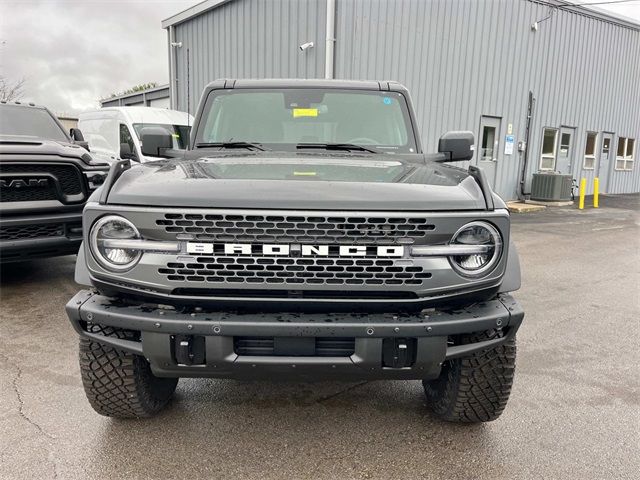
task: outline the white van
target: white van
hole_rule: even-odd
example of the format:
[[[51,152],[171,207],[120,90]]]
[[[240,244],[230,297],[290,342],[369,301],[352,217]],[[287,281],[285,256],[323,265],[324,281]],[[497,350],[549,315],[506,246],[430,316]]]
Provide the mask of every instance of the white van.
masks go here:
[[[169,133],[173,138],[173,149],[186,149],[189,141],[190,130],[193,123],[193,117],[184,112],[159,108],[130,106],[131,107],[107,107],[97,110],[80,114],[77,127],[82,131],[84,138],[88,143],[91,154],[95,157],[110,161],[121,159],[130,159],[141,162],[164,158],[143,153],[140,137],[143,129],[152,129],[156,132]]]

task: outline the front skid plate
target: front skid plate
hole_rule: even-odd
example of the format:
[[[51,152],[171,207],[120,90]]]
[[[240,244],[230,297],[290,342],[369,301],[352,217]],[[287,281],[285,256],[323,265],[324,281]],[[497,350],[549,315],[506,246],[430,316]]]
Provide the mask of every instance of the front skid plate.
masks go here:
[[[183,312],[150,307],[149,305],[130,305],[85,290],[78,293],[67,305],[67,312],[74,327],[81,336],[141,355],[149,359],[156,374],[162,376],[193,376],[231,378],[269,378],[273,376],[320,378],[431,378],[439,373],[441,361],[496,346],[515,334],[524,316],[522,309],[511,295],[501,295],[493,300],[476,304],[454,311],[435,311],[420,315],[366,314],[238,314],[223,312]],[[233,352],[233,336],[338,337],[355,337],[356,353],[349,357],[300,357],[240,356]],[[414,366],[406,368],[386,368],[381,366],[382,339],[390,337],[417,337],[417,357]],[[176,334],[205,336],[206,366],[185,366],[176,364],[171,355],[171,336]],[[488,330],[495,328],[505,328],[506,335],[502,338],[470,345],[447,346],[447,340],[450,335]],[[141,332],[141,341],[128,341],[87,332],[86,323],[94,323]]]

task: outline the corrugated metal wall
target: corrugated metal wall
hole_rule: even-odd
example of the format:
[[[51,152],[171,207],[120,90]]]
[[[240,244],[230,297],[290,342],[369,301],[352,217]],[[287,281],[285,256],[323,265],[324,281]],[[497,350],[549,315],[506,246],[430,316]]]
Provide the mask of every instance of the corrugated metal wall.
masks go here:
[[[182,47],[176,49],[177,76],[177,109],[186,110],[186,88],[187,48],[190,56],[190,111],[194,111],[204,87],[210,82],[219,78],[316,78],[324,76],[326,0],[235,0],[176,26],[175,31],[176,42],[182,42]],[[309,41],[315,42],[315,47],[302,53],[298,46]]]
[[[478,139],[481,115],[501,118],[494,188],[506,199],[515,199],[522,156],[515,148],[513,155],[504,155],[504,140],[511,123],[516,142],[524,140],[528,91],[532,91],[536,99],[529,146],[529,174],[539,169],[543,127],[575,127],[570,167],[575,178],[593,177],[594,172],[582,169],[586,131],[599,132],[598,149],[601,144],[601,132],[614,132],[614,155],[618,136],[640,138],[640,30],[566,11],[555,9],[551,18],[540,23],[537,33],[531,30],[531,24],[549,15],[549,7],[541,2],[526,0],[337,0],[335,78],[399,80],[411,90],[426,150],[436,150],[438,136],[449,130],[472,130]],[[222,77],[322,77],[324,73],[325,0],[237,0],[176,26],[176,40],[184,43],[178,51],[178,108],[185,106],[185,53],[188,46],[191,53],[192,110],[204,86],[211,80]],[[615,157],[611,161],[608,185],[601,185],[601,190],[618,193],[640,191],[640,152],[636,143],[636,159],[633,171],[614,171]],[[301,54],[297,45],[314,40],[316,48]]]

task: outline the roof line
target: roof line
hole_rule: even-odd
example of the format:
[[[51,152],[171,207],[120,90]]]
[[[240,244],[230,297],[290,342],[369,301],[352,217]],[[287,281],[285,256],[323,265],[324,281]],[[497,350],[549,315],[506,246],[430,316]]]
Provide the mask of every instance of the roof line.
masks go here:
[[[534,3],[544,4],[549,6],[562,7],[566,11],[584,15],[597,19],[637,30],[639,29],[640,23],[630,18],[603,10],[595,5],[590,8],[588,3],[576,3],[576,0],[527,0]],[[182,23],[207,11],[214,9],[233,0],[205,0],[197,4],[163,20],[161,24],[163,29]]]
[[[119,95],[103,98],[98,101],[102,102],[109,101],[134,96],[145,93],[145,94],[165,89],[169,89],[169,84],[161,85],[147,89],[128,93],[124,93]]]
[[[577,3],[577,0],[528,0],[529,2],[541,4],[548,6],[562,9],[563,11],[586,16],[598,20],[633,29],[634,30],[640,30],[640,23],[634,19],[610,12],[598,7],[595,1],[593,7],[586,3]]]
[[[162,21],[162,28],[165,29],[190,19],[207,11],[215,8],[231,1],[232,0],[204,0],[204,1],[182,11]]]

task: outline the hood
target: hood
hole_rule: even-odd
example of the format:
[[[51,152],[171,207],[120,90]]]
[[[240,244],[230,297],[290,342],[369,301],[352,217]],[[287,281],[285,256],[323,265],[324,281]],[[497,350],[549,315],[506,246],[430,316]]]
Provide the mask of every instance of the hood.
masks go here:
[[[475,180],[459,168],[429,161],[417,154],[410,159],[389,155],[319,154],[315,153],[233,152],[217,152],[198,158],[161,160],[133,166],[122,174],[110,191],[108,198],[110,204],[144,205],[174,207],[364,210],[469,210],[485,209],[484,197]]]
[[[56,141],[37,137],[12,135],[0,135],[0,155],[20,158],[26,155],[44,156],[48,155],[62,157],[81,159],[86,163],[91,163],[91,157],[85,149],[77,145],[69,143]]]

